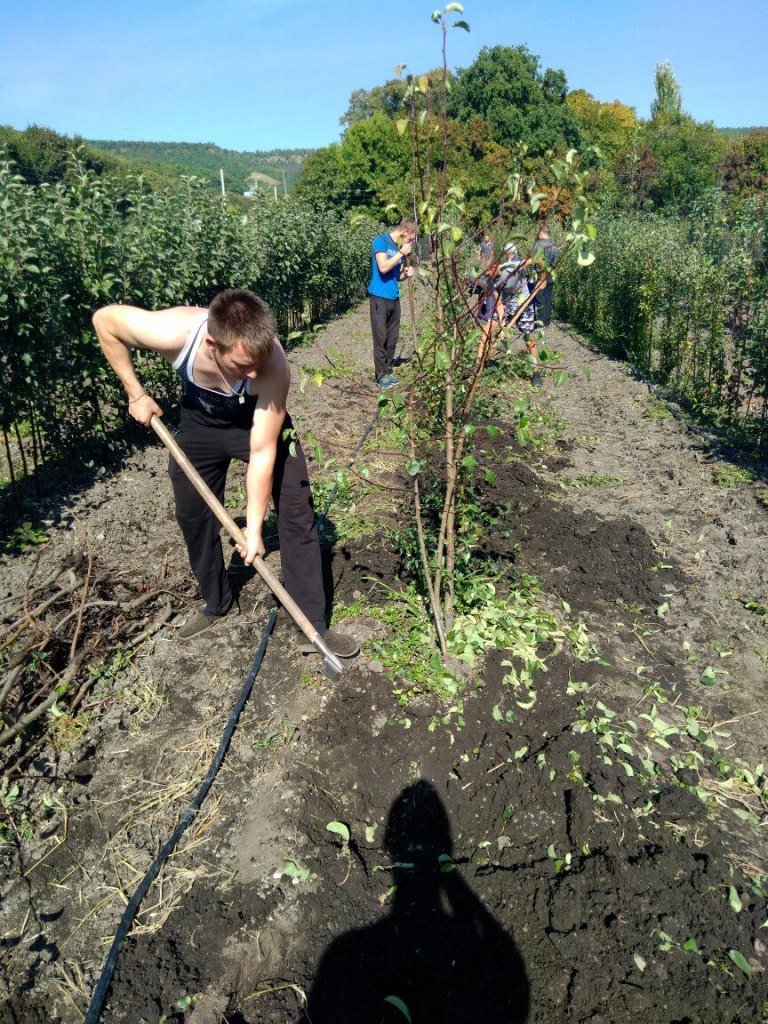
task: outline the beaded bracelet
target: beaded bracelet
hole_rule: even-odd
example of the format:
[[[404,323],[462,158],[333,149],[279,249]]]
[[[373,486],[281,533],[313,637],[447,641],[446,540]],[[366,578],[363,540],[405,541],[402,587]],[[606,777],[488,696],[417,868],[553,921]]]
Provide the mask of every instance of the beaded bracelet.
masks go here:
[[[146,397],[146,392],[142,392],[140,395],[135,398],[128,401],[129,406],[140,400],[141,398]]]

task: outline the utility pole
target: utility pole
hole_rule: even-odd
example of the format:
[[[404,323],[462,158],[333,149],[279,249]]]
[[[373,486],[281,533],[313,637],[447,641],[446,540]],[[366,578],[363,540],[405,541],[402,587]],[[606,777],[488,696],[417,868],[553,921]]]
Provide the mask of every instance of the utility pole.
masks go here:
[[[222,197],[225,197],[225,192],[224,175],[223,168],[220,168],[220,173],[221,187]]]
[[[286,180],[285,169],[282,169],[282,173],[284,189],[284,195],[287,196],[287,187]]]

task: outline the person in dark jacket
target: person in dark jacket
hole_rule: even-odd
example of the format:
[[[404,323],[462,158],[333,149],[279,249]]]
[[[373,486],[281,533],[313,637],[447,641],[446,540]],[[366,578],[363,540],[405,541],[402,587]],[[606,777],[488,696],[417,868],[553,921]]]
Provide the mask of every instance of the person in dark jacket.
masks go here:
[[[546,273],[547,283],[536,295],[534,299],[534,318],[543,328],[551,323],[554,281],[550,271],[556,266],[559,255],[558,248],[551,239],[550,230],[545,225],[540,228],[530,257],[532,266],[539,274]]]

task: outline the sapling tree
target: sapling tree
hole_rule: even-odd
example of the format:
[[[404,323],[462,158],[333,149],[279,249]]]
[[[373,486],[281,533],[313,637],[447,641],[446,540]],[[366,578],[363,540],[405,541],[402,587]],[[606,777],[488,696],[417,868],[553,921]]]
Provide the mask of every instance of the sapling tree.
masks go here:
[[[493,341],[493,327],[488,344],[481,344],[483,335],[473,294],[474,278],[467,276],[468,252],[475,247],[474,235],[467,235],[462,190],[448,179],[450,138],[447,101],[450,84],[446,53],[448,29],[470,30],[463,16],[463,5],[451,3],[431,16],[442,34],[442,75],[406,77],[408,114],[397,121],[398,131],[411,137],[413,212],[429,244],[429,257],[418,270],[429,295],[429,324],[418,341],[414,355],[414,386],[406,400],[392,400],[393,408],[406,424],[409,449],[408,472],[412,480],[415,535],[422,578],[437,640],[444,658],[449,654],[447,638],[453,626],[457,605],[457,582],[468,572],[473,540],[477,539],[473,520],[480,511],[475,499],[482,467],[476,449],[477,436],[494,428],[479,425],[477,411]],[[575,149],[561,159],[551,159],[546,172],[556,186],[545,193],[535,179],[525,179],[520,162],[508,177],[501,215],[491,227],[502,242],[512,241],[511,224],[521,225],[531,235],[546,201],[548,217],[555,217],[566,202],[573,215],[564,235],[561,259],[574,247],[581,265],[592,263],[590,247],[595,231],[589,220]],[[547,269],[517,237],[533,279],[530,293],[507,325],[512,328],[547,281]],[[499,259],[488,273],[498,272]],[[525,402],[519,409],[524,424]]]

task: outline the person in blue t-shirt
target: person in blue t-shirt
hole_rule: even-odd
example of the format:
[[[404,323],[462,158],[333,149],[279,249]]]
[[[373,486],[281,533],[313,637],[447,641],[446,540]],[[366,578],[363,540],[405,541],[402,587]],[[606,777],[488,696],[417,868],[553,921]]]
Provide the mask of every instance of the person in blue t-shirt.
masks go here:
[[[379,388],[386,390],[398,384],[399,380],[392,371],[392,363],[399,335],[400,315],[399,281],[413,275],[413,268],[407,265],[405,259],[411,252],[417,236],[417,226],[414,219],[404,218],[397,227],[377,236],[373,241],[371,261],[372,275],[368,290],[369,298],[375,375]]]

